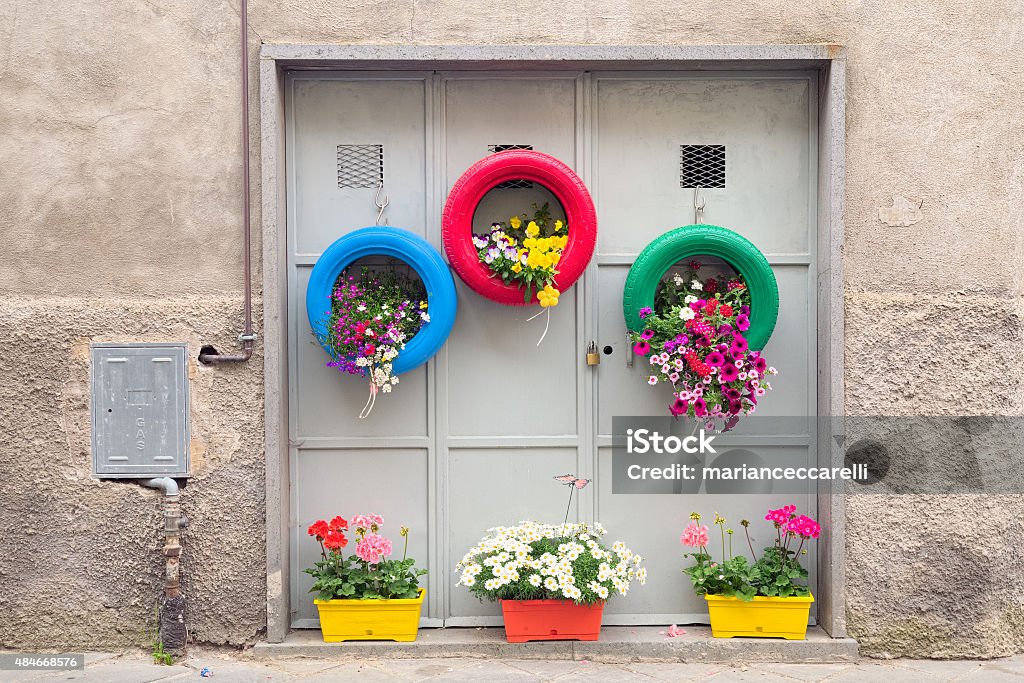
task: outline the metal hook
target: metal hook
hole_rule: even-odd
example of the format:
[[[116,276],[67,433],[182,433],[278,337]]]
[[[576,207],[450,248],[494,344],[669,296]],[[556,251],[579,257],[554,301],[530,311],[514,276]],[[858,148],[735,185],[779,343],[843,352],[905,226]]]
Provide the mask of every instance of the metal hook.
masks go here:
[[[706,205],[706,197],[700,196],[700,187],[699,185],[694,188],[694,198],[693,202],[694,208],[694,224],[698,226],[701,222],[703,212]],[[700,198],[700,202],[698,204],[698,197]]]
[[[380,180],[374,200],[374,204],[379,209],[376,221],[376,225],[380,226],[385,207],[389,205],[389,198],[385,193],[382,202],[381,200],[381,196],[383,189],[384,183]]]

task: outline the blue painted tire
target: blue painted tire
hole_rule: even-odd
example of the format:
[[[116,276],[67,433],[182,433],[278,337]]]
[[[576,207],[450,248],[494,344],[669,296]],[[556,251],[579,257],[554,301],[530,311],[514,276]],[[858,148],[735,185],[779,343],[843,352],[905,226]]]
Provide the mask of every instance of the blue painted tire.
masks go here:
[[[325,250],[312,269],[306,293],[306,305],[310,326],[319,340],[326,332],[325,315],[330,309],[330,298],[337,280],[344,269],[360,258],[371,256],[390,256],[401,260],[414,269],[421,279],[427,292],[428,311],[430,319],[406,344],[394,361],[393,372],[397,375],[413,370],[428,361],[444,344],[454,324],[457,308],[456,290],[451,273],[438,251],[422,238],[406,230],[388,226],[377,226],[358,229],[338,239]]]

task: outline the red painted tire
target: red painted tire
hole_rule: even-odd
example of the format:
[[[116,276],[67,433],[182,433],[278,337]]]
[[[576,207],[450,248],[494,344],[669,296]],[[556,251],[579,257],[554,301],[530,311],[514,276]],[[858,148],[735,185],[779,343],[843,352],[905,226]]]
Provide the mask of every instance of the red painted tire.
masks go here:
[[[475,210],[486,193],[499,184],[507,181],[521,179],[542,185],[554,195],[565,212],[569,239],[558,266],[559,273],[555,279],[555,288],[564,291],[581,276],[591,259],[596,245],[597,228],[596,211],[591,197],[583,182],[566,164],[546,154],[528,150],[509,150],[488,156],[472,165],[457,181],[449,194],[443,213],[442,230],[444,248],[451,266],[463,281],[476,292],[489,299],[507,305],[527,305],[536,301],[523,302],[523,291],[514,284],[506,284],[482,263],[472,242],[472,222]]]

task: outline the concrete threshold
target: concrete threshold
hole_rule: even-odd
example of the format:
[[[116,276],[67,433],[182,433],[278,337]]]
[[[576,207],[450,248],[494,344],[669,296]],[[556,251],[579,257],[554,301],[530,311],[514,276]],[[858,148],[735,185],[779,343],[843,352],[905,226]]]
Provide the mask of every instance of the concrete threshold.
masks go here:
[[[398,659],[455,658],[563,660],[585,660],[604,663],[671,662],[741,663],[748,662],[809,663],[853,662],[858,658],[858,644],[853,638],[831,638],[819,627],[809,627],[806,640],[800,641],[766,638],[713,639],[708,626],[686,626],[684,634],[671,639],[666,636],[664,627],[640,626],[614,626],[602,628],[600,640],[595,642],[565,641],[545,641],[516,644],[506,642],[503,628],[456,627],[433,629],[421,629],[415,642],[364,641],[333,643],[323,643],[319,629],[292,630],[282,643],[260,642],[253,647],[254,656],[264,658],[288,657]]]

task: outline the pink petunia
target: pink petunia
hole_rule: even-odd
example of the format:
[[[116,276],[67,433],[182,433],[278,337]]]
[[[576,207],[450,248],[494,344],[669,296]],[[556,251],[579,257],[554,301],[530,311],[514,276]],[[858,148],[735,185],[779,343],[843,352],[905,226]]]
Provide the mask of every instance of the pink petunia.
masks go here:
[[[721,367],[725,362],[725,358],[721,352],[717,351],[713,351],[709,353],[705,359],[706,364],[712,367]]]
[[[686,414],[688,409],[688,402],[681,398],[677,398],[670,406],[670,413],[674,416],[678,416]]]
[[[699,398],[694,401],[694,414],[698,417],[704,417],[707,413],[706,403],[703,398]]]

